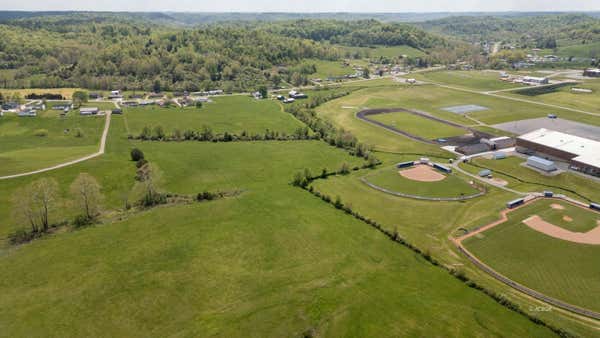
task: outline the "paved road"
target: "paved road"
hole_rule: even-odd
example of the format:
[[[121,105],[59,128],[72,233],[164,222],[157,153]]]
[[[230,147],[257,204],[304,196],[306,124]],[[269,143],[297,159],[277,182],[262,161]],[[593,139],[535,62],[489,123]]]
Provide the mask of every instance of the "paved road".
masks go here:
[[[106,141],[110,125],[111,117],[111,112],[107,110],[104,129],[102,135],[100,142],[99,151],[93,154],[88,155],[78,159],[66,162],[50,167],[29,172],[11,175],[5,176],[0,176],[0,180],[12,179],[20,177],[33,175],[50,171],[58,169],[79,163],[102,155],[105,153]]]

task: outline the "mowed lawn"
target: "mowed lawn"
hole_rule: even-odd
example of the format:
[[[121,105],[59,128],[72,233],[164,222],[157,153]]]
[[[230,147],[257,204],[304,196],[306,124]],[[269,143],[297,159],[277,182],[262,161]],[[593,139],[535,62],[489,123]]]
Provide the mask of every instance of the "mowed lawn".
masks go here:
[[[329,77],[339,77],[356,73],[351,67],[345,65],[340,61],[335,61],[319,60],[315,59],[313,60],[308,60],[304,63],[311,64],[315,64],[317,72],[309,75],[310,78],[314,79],[319,78],[325,80]]]
[[[433,72],[427,72],[419,74],[418,77],[426,81],[429,81],[481,91],[487,91],[505,89],[521,87],[521,85],[503,81],[500,80],[500,73],[495,71],[435,71]]]
[[[484,168],[492,170],[495,176],[498,176],[508,181],[511,188],[521,191],[528,192],[535,191],[540,192],[544,190],[551,190],[557,193],[563,193],[580,200],[586,198],[593,201],[600,201],[600,183],[590,178],[572,173],[566,172],[553,176],[546,176],[541,174],[535,170],[522,165],[526,160],[517,156],[513,156],[500,160],[496,160],[481,158],[472,159],[471,162],[477,166],[466,164],[461,164],[461,167],[475,174]],[[579,195],[574,194],[570,191],[576,191]],[[508,175],[501,175],[504,173]]]
[[[402,176],[399,171],[404,169],[399,169],[394,166],[376,170],[364,177],[368,182],[389,190],[402,193],[426,197],[459,197],[463,195],[470,195],[478,193],[478,190],[469,185],[466,181],[456,176],[456,174],[445,175],[445,179],[435,182],[422,182],[409,179]]]
[[[527,99],[556,105],[596,113],[600,113],[600,80],[587,80],[579,84],[563,87],[560,88],[553,92],[539,95],[526,97]],[[592,90],[592,93],[583,93],[573,92],[571,88],[580,88]],[[511,93],[510,96],[518,98],[523,98],[522,95]]]
[[[110,145],[108,158],[114,166],[132,168],[125,149],[136,144],[142,147],[148,159],[163,171],[163,189],[177,193],[193,193],[205,190],[242,189],[243,193],[236,197],[217,201],[156,208],[114,223],[51,236],[16,249],[3,251],[0,257],[0,326],[5,336],[112,336],[145,337],[181,336],[264,337],[299,336],[311,329],[321,337],[357,336],[548,336],[551,332],[500,305],[482,293],[470,288],[400,245],[394,244],[377,231],[290,184],[294,172],[306,168],[317,173],[322,168],[338,168],[344,161],[355,165],[361,161],[319,141],[293,142],[205,143],[133,143],[118,141]],[[120,177],[123,185],[130,184],[134,175]],[[92,175],[108,174],[90,168]]]
[[[402,112],[395,112],[383,114],[370,115],[369,118],[383,123],[414,135],[429,139],[458,136],[467,133],[466,130],[449,125],[410,113]]]
[[[160,125],[168,135],[175,129],[179,129],[182,133],[187,130],[199,131],[205,126],[209,127],[216,133],[222,133],[226,132],[240,134],[244,131],[250,134],[263,134],[267,130],[290,134],[303,125],[290,114],[283,112],[281,106],[274,100],[256,100],[250,97],[243,96],[213,97],[214,103],[204,103],[202,108],[189,107],[183,108],[176,107],[162,108],[156,106],[124,108],[130,134],[138,135],[145,126],[152,128]]]
[[[465,246],[474,254],[484,262],[502,274],[526,286],[555,298],[596,311],[600,311],[600,265],[597,260],[600,255],[600,246],[580,244],[554,238],[536,231],[523,224],[523,220],[534,214],[546,213],[554,201],[538,201],[531,205],[517,210],[509,214],[509,221],[465,241]],[[575,219],[586,219],[594,216],[585,214],[592,212],[580,209],[579,214],[569,211],[571,216]]]
[[[543,220],[555,225],[573,232],[585,233],[599,226],[600,217],[600,213],[592,212],[562,201],[554,200],[544,200],[539,202],[539,209],[537,209],[535,215],[540,216]],[[556,204],[561,206],[565,209],[552,208],[550,204]]]
[[[81,157],[98,151],[100,138],[105,122],[104,117],[83,117],[71,115],[65,118],[51,117],[17,117],[12,114],[0,117],[0,164],[0,176],[8,175],[43,168]],[[79,138],[77,130],[82,131]]]

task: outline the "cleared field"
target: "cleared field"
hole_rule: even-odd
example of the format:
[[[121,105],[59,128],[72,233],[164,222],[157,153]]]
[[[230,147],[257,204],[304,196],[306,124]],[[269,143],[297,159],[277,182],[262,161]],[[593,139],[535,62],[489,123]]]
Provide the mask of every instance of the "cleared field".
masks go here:
[[[494,160],[482,158],[475,158],[471,162],[477,166],[466,164],[461,164],[461,167],[475,174],[483,168],[491,169],[495,175],[509,182],[509,187],[520,191],[535,191],[552,190],[557,193],[563,193],[578,199],[584,198],[595,201],[600,200],[600,183],[591,179],[572,173],[566,172],[551,177],[545,176],[534,170],[520,165],[526,160],[519,157],[509,157],[502,160]],[[573,194],[575,190],[579,195]],[[498,175],[504,173],[508,175]]]
[[[246,190],[241,196],[218,201],[160,208],[134,215],[123,221],[55,235],[0,254],[0,268],[6,275],[0,281],[0,325],[7,336],[77,336],[82,335],[144,337],[177,334],[195,336],[270,336],[297,336],[311,329],[321,336],[454,336],[476,332],[480,335],[548,336],[549,331],[502,307],[480,292],[470,288],[362,223],[288,183],[293,172],[305,168],[317,171],[323,167],[336,168],[344,161],[354,163],[359,160],[320,142],[212,143],[139,143],[149,159],[164,171],[164,188],[171,192],[186,193],[235,187]],[[128,141],[121,139],[110,145],[107,159],[119,171],[131,172],[118,180],[124,185],[132,181],[133,164],[127,159]],[[92,175],[102,176],[103,164],[96,170],[90,165]],[[422,325],[433,310],[436,314],[435,320]],[[266,157],[272,165],[263,165]]]
[[[478,190],[469,185],[466,181],[458,177],[454,174],[446,175],[443,180],[435,182],[422,182],[413,180],[406,178],[399,174],[399,169],[393,166],[375,170],[364,178],[369,182],[392,191],[421,196],[426,197],[459,197],[463,195],[470,195],[478,193]]]
[[[597,113],[600,113],[600,86],[600,80],[587,80],[580,84],[560,88],[553,92],[529,97],[527,99],[561,106],[576,109]],[[570,91],[573,87],[578,88],[592,89],[593,93],[578,93]],[[517,94],[510,93],[510,96],[517,97],[523,97]]]
[[[15,174],[20,172],[43,168],[83,156],[97,151],[100,138],[104,125],[104,117],[87,117],[71,116],[64,118],[42,117],[38,116],[34,118],[10,116],[6,115],[0,118],[0,168],[0,176]]]
[[[499,72],[491,71],[435,71],[431,72],[427,72],[416,75],[421,78],[425,81],[429,81],[467,88],[476,90],[485,91],[515,88],[522,86],[517,84],[501,81]]]
[[[203,126],[208,126],[216,133],[222,133],[226,132],[239,134],[244,131],[251,134],[264,133],[266,129],[273,131],[284,132],[289,134],[303,125],[290,114],[283,112],[281,107],[277,102],[270,100],[256,100],[252,98],[243,96],[215,97],[213,103],[205,103],[201,109],[193,107],[183,108],[173,107],[169,108],[151,107],[139,107],[125,108],[125,114],[131,134],[139,134],[145,126],[152,128],[161,125],[166,133],[171,133],[174,129],[178,129],[182,132],[189,130],[199,131]]]
[[[542,200],[508,214],[509,220],[476,236],[467,239],[464,243],[469,250],[484,262],[502,274],[522,284],[555,298],[596,311],[600,310],[600,281],[597,277],[600,272],[600,267],[597,263],[597,259],[600,254],[600,246],[580,244],[554,238],[531,229],[521,221],[535,214],[544,214],[558,223],[556,211],[552,211],[551,205],[557,201],[552,200]],[[580,208],[570,209],[564,211],[574,218],[584,222],[598,215]],[[561,226],[567,226],[562,221]]]
[[[373,115],[370,115],[369,118],[415,135],[429,139],[434,139],[446,137],[458,136],[466,133],[468,131],[455,127],[436,121],[425,118],[417,115],[404,112],[395,112],[393,113],[389,113]]]
[[[315,64],[317,72],[309,75],[309,77],[314,79],[319,78],[324,80],[330,77],[337,77],[354,74],[356,72],[350,67],[345,65],[340,61],[334,61],[318,60],[311,60],[305,62],[311,64]]]
[[[343,51],[344,51],[346,57],[350,58],[354,56],[359,56],[359,58],[376,58],[385,57],[390,58],[399,57],[403,55],[406,55],[410,57],[416,57],[423,56],[426,54],[419,50],[409,46],[382,46],[362,47],[339,46],[335,46]]]

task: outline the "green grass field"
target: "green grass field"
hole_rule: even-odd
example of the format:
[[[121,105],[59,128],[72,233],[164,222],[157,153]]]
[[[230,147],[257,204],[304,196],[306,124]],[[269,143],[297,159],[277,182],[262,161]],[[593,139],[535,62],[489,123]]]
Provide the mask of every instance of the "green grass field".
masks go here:
[[[240,134],[245,131],[251,134],[263,134],[266,129],[290,134],[303,125],[290,114],[283,112],[279,103],[271,100],[257,100],[245,96],[215,97],[213,103],[206,103],[199,109],[194,107],[180,108],[176,107],[166,108],[154,107],[156,106],[126,108],[125,112],[130,134],[138,135],[146,125],[151,128],[162,126],[166,133],[171,133],[174,129],[178,129],[182,132],[189,130],[199,131],[205,125],[211,127],[214,133],[222,133],[226,132]]]
[[[309,194],[288,184],[294,171],[308,168],[317,173],[322,167],[337,168],[344,161],[359,164],[359,160],[319,141],[291,142],[197,143],[132,143],[120,136],[110,140],[107,156],[49,174],[60,179],[63,188],[78,171],[85,170],[98,177],[109,197],[108,205],[118,205],[119,197],[133,181],[133,163],[128,160],[128,147],[141,146],[150,161],[157,164],[164,173],[164,189],[175,193],[194,193],[199,191],[236,188],[245,191],[238,197],[209,202],[158,208],[131,216],[125,220],[72,232],[60,233],[19,248],[0,250],[0,267],[5,277],[0,280],[0,323],[6,336],[117,336],[140,337],[172,335],[197,336],[298,336],[311,328],[321,336],[398,336],[465,335],[492,336],[509,333],[520,336],[548,336],[547,330],[500,306],[482,293],[470,288],[367,226]],[[32,179],[25,178],[0,184],[6,192]],[[110,136],[122,134],[125,122],[119,117]],[[433,311],[436,319],[423,324]],[[111,191],[111,184],[118,184],[116,195]],[[114,166],[114,173],[104,170]]]
[[[87,155],[98,151],[98,146],[104,125],[104,117],[88,117],[70,116],[63,118],[38,116],[33,118],[12,116],[6,115],[0,118],[0,163],[0,176],[8,175],[43,168]],[[81,136],[77,137],[77,130],[81,131]]]
[[[482,91],[487,91],[514,88],[522,86],[517,84],[501,81],[499,72],[491,71],[435,71],[433,72],[427,72],[416,75],[416,77],[426,81],[428,81]]]
[[[385,57],[390,58],[399,57],[403,55],[406,55],[410,57],[418,57],[423,56],[426,54],[419,50],[409,46],[384,46],[362,47],[336,46],[338,48],[342,50],[346,54],[345,56],[351,57],[355,54],[358,53],[360,57],[369,58],[376,58]]]
[[[411,134],[429,139],[458,136],[467,133],[466,130],[455,127],[439,122],[432,120],[413,114],[401,112],[396,112],[392,113],[380,114],[368,116],[369,118],[407,132]]]
[[[365,177],[368,182],[392,191],[426,197],[459,197],[462,195],[470,195],[478,193],[478,190],[469,185],[466,181],[458,177],[454,174],[447,175],[444,180],[436,182],[422,182],[411,180],[400,175],[399,170],[395,166],[391,166],[374,171]]]
[[[522,158],[514,156],[501,160],[494,160],[482,158],[476,158],[471,161],[475,166],[468,164],[461,164],[461,168],[475,174],[484,168],[490,169],[494,172],[494,176],[507,180],[509,183],[508,187],[521,191],[528,192],[535,191],[540,192],[544,190],[552,190],[557,193],[563,193],[582,201],[583,197],[575,195],[568,190],[574,190],[584,197],[593,201],[600,200],[600,183],[576,174],[567,172],[552,176],[545,176],[534,170],[521,165],[526,160]],[[508,175],[501,175],[505,173]]]
[[[597,227],[600,220],[600,214],[584,210],[582,208],[560,201],[542,201],[546,202],[547,208],[540,207],[537,211],[536,215],[540,216],[542,219],[550,223],[561,227],[570,231],[584,233]],[[561,205],[564,209],[561,210],[550,207],[550,204],[556,204]],[[565,220],[565,216],[566,216],[573,220]],[[541,201],[539,205],[543,204]]]
[[[597,277],[600,272],[600,267],[597,263],[597,258],[600,253],[600,246],[579,244],[553,238],[529,228],[521,222],[532,214],[547,214],[551,203],[557,203],[553,200],[542,200],[524,208],[520,208],[509,214],[509,221],[465,241],[465,246],[474,254],[484,262],[506,276],[531,288],[555,298],[597,311],[600,310],[600,281]],[[580,208],[576,211],[569,208],[565,212],[575,219],[582,220],[588,220],[599,215]],[[548,216],[555,220],[555,216]]]
[[[333,61],[319,60],[315,59],[313,60],[306,61],[306,63],[315,64],[317,72],[309,75],[310,78],[313,79],[319,78],[325,80],[329,77],[337,77],[354,74],[356,72],[350,67],[345,65],[340,61]]]

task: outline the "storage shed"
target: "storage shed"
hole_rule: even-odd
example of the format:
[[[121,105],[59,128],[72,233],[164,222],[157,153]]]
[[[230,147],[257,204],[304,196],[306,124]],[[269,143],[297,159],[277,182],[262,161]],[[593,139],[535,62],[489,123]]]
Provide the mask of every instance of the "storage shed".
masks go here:
[[[547,160],[543,158],[535,156],[532,156],[527,159],[527,165],[544,171],[549,172],[557,170],[557,168],[554,162],[552,161]]]

